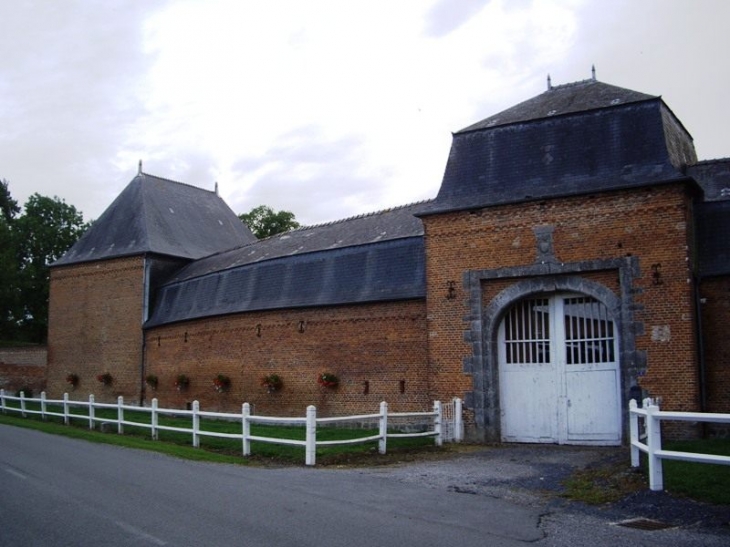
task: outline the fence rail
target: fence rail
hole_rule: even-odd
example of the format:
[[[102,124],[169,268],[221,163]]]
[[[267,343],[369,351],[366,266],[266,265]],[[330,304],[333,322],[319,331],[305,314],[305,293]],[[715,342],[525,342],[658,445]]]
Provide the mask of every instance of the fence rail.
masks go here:
[[[26,398],[22,392],[17,396],[10,396],[0,389],[0,409],[3,413],[18,412],[24,417],[30,414],[39,415],[44,420],[52,416],[61,418],[67,426],[72,419],[87,421],[89,429],[94,429],[97,423],[116,424],[118,434],[124,434],[124,425],[149,429],[151,438],[157,440],[159,431],[170,431],[191,434],[193,447],[200,447],[200,436],[241,439],[243,456],[251,456],[251,441],[287,445],[300,446],[305,449],[305,465],[316,465],[316,447],[358,444],[377,441],[379,453],[386,454],[388,438],[428,437],[432,436],[436,445],[441,446],[444,441],[444,406],[448,406],[449,418],[447,440],[461,441],[461,402],[458,398],[446,405],[436,400],[430,412],[388,412],[388,403],[382,402],[377,413],[363,415],[317,418],[316,406],[307,406],[305,417],[277,417],[252,414],[250,403],[244,403],[240,414],[206,411],[200,410],[199,401],[194,401],[190,410],[159,408],[157,399],[152,399],[150,408],[124,404],[123,397],[119,396],[116,403],[97,403],[92,393],[87,401],[70,400],[66,392],[60,400],[47,399],[45,392],[41,393],[40,398]],[[375,420],[378,424],[378,434],[343,440],[317,441],[317,425]],[[251,423],[275,425],[299,425],[305,427],[305,439],[301,440],[251,435]],[[405,433],[388,432],[388,419],[424,418],[432,421],[432,428],[425,431]],[[200,417],[233,420],[241,422],[241,433],[218,432],[202,429],[200,425]],[[159,424],[160,415],[190,417],[191,427],[181,427]],[[125,419],[126,410],[150,414],[149,423]],[[116,409],[116,418],[96,416],[96,409]],[[28,402],[39,403],[41,410],[29,409]],[[86,408],[86,414],[73,413],[72,408]],[[62,408],[62,412],[49,410],[49,405]],[[458,424],[452,423],[456,415],[458,410]],[[7,405],[8,402],[17,402],[18,406]]]
[[[687,461],[691,462],[730,465],[730,456],[713,455],[687,452],[671,451],[662,449],[661,430],[661,420],[715,423],[730,423],[730,414],[687,412],[661,411],[657,401],[650,399],[644,399],[641,409],[635,399],[631,400],[629,406],[631,447],[631,465],[637,468],[640,464],[640,453],[645,452],[648,457],[649,477],[650,489],[654,491],[660,491],[664,489],[662,460],[666,459]],[[641,418],[644,422],[643,434],[639,422]]]

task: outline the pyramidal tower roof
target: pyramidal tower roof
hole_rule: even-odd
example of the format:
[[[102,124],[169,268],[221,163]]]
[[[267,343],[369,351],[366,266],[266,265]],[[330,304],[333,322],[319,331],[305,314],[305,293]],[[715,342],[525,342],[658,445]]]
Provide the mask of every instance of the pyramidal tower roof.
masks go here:
[[[71,249],[52,266],[63,266],[77,263],[145,254],[149,253],[185,259],[196,259],[257,240],[251,232],[219,196],[214,192],[147,174],[140,172]]]
[[[661,98],[596,81],[595,78],[558,86],[548,85],[547,91],[467,127],[455,133],[439,194],[427,214],[570,196],[674,182],[686,178],[684,168],[697,162],[692,137]]]
[[[545,118],[622,105],[660,98],[655,96],[615,86],[599,81],[594,78],[561,85],[553,86],[548,75],[548,87],[546,91],[540,94],[469,126],[458,132],[461,133],[528,121],[533,121]]]

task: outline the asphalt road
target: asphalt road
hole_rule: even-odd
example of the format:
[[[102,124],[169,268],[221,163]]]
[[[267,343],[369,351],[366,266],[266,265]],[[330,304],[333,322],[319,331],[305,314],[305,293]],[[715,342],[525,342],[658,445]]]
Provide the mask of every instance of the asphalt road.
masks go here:
[[[184,461],[153,453],[91,443],[0,425],[0,546],[142,546],[146,545],[203,546],[400,546],[522,546],[542,539],[539,509],[489,497],[465,495],[365,474],[305,468],[265,469]]]
[[[455,457],[381,467],[349,469],[265,469],[184,461],[152,453],[96,444],[0,425],[0,546],[160,545],[255,546],[471,546],[614,547],[621,545],[652,547],[724,547],[730,544],[730,511],[726,507],[710,506],[658,492],[640,491],[616,503],[596,507],[561,499],[562,481],[576,470],[627,456],[624,448],[515,445],[494,447],[471,447]],[[617,525],[636,518],[658,520],[670,527],[658,530],[642,530]]]

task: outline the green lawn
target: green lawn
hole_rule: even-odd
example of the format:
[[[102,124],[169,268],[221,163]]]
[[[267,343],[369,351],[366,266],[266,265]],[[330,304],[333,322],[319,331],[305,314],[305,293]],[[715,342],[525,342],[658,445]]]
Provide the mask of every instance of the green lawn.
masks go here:
[[[28,413],[26,419],[18,412],[8,410],[6,414],[0,413],[0,423],[31,428],[55,434],[59,434],[87,440],[156,451],[191,459],[244,464],[266,462],[288,464],[304,464],[304,447],[251,441],[251,458],[242,457],[242,440],[206,436],[201,433],[199,449],[192,447],[192,432],[158,430],[158,440],[151,440],[151,430],[147,427],[124,425],[124,435],[116,435],[117,425],[111,422],[109,433],[99,432],[101,421],[117,419],[117,410],[112,408],[95,409],[94,430],[89,430],[88,408],[72,406],[70,413],[78,416],[71,419],[69,426],[63,425],[63,418],[58,416],[47,416],[44,422],[38,414]],[[348,463],[373,458],[375,463],[382,458],[377,451],[377,440],[359,444],[321,447],[316,450],[317,465]],[[251,434],[255,436],[285,439],[305,440],[305,428],[301,426],[282,426],[251,424]],[[377,429],[333,427],[318,427],[317,432],[317,441],[344,440],[377,435]],[[416,451],[431,451],[435,450],[433,437],[388,439],[388,453],[393,454]],[[200,417],[200,431],[240,434],[242,427],[240,420],[211,419]],[[191,428],[192,420],[189,416],[178,417],[159,413],[157,425],[184,428]],[[124,409],[124,420],[145,424],[151,424],[151,415],[148,411]],[[62,413],[62,405],[47,403],[46,412]],[[26,411],[40,411],[40,403],[26,402]],[[16,401],[8,401],[6,406],[20,409],[20,404]]]
[[[672,460],[664,460],[663,464],[664,484],[665,490],[673,494],[689,497],[715,504],[730,505],[730,465],[705,464]],[[663,448],[667,450],[710,454],[730,456],[730,439],[708,439],[696,441],[684,441],[668,442]]]

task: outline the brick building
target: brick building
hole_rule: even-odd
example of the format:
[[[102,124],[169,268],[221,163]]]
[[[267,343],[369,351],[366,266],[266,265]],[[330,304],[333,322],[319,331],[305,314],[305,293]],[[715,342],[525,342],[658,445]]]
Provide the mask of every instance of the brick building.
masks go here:
[[[625,441],[627,400],[636,395],[660,396],[666,409],[730,411],[730,343],[721,330],[730,317],[730,160],[697,161],[691,136],[661,98],[608,85],[593,79],[559,86],[455,133],[440,192],[433,200],[291,232],[257,241],[215,193],[140,172],[80,241],[51,270],[48,389],[52,396],[67,390],[66,375],[79,375],[73,394],[111,399],[119,394],[146,404],[154,395],[165,405],[183,406],[198,398],[204,407],[237,410],[247,400],[261,413],[301,415],[306,405],[315,404],[324,415],[371,411],[383,399],[395,410],[422,410],[434,399],[464,398],[469,432],[473,439],[613,445]],[[271,393],[260,381],[270,373],[282,378],[282,388]],[[339,377],[337,388],[322,387],[316,379],[324,371]],[[231,379],[229,388],[219,393],[212,383],[219,373]],[[180,374],[191,380],[184,390],[174,386]],[[95,377],[110,372],[113,382],[102,386]],[[151,374],[159,380],[155,387],[144,380]]]

